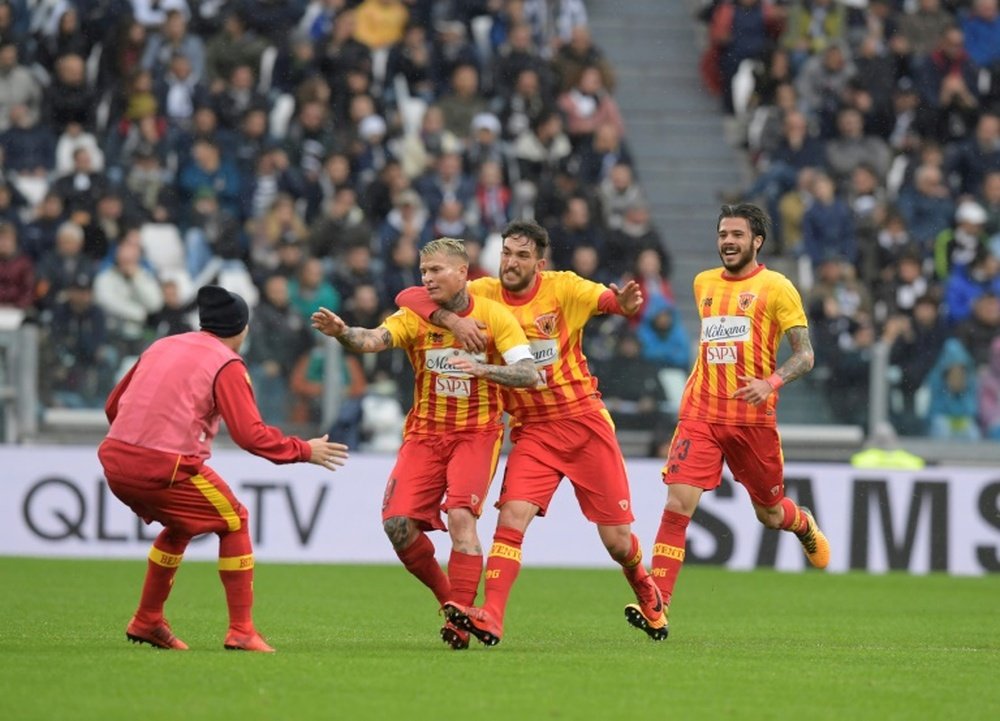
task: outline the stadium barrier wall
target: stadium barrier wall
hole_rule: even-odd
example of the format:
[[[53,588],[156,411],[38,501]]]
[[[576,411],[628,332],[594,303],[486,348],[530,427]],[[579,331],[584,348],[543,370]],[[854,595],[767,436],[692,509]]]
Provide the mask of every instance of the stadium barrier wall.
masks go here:
[[[832,545],[831,571],[973,574],[1000,573],[1000,468],[932,467],[915,472],[859,470],[846,465],[790,463],[785,470],[788,495],[814,510]],[[356,454],[335,474],[307,464],[277,466],[237,450],[219,450],[210,461],[249,509],[256,554],[260,560],[289,562],[392,563],[398,562],[381,528],[380,511],[384,484],[393,467],[394,457]],[[143,559],[158,529],[141,523],[108,491],[93,447],[0,446],[0,465],[4,476],[0,506],[0,555]],[[745,490],[726,475],[719,489],[705,494],[689,533],[687,562],[723,565],[732,569],[774,568],[785,571],[802,571],[807,563],[793,536],[765,529],[756,521]],[[524,544],[524,560],[530,566],[613,567],[592,525],[582,518],[569,482],[563,482],[545,518],[535,519]],[[636,531],[647,551],[651,547],[666,496],[658,462],[646,459],[628,460]],[[479,528],[486,549],[496,521],[495,500],[503,473],[502,460]],[[205,537],[191,544],[186,558],[215,559],[218,543]],[[433,533],[440,559],[447,559],[448,540],[444,533]]]

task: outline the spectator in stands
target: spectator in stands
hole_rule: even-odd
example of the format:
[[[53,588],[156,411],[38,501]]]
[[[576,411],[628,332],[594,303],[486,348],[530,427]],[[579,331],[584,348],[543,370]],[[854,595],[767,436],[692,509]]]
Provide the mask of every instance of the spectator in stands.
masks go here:
[[[979,107],[977,79],[977,69],[964,48],[964,34],[959,26],[949,26],[941,35],[936,49],[914,67],[915,81],[923,103],[936,111],[935,139],[946,142],[964,137],[970,128]]]
[[[434,95],[434,88],[431,75],[431,46],[427,36],[427,28],[419,24],[411,23],[407,27],[401,41],[390,48],[387,64],[386,74],[387,82],[399,76],[405,81],[408,93],[427,102],[433,101]],[[394,94],[395,89],[390,87]]]
[[[597,126],[591,142],[582,147],[577,149],[578,171],[582,183],[587,186],[597,185],[603,181],[607,174],[614,165],[622,163],[633,166],[632,156],[624,140],[619,127],[614,122],[602,122]]]
[[[109,341],[122,357],[139,355],[151,338],[147,326],[150,316],[161,309],[163,301],[160,285],[153,273],[142,265],[142,251],[137,238],[129,238],[119,244],[115,252],[114,263],[97,273],[93,285],[95,303],[103,309],[107,319]]]
[[[931,255],[935,237],[944,230],[951,227],[955,212],[955,206],[945,182],[940,168],[925,163],[916,168],[912,185],[904,186],[899,195],[897,207],[912,240],[927,256]]]
[[[924,435],[927,430],[925,420],[917,411],[916,394],[922,386],[940,354],[949,332],[939,311],[939,302],[928,294],[917,299],[912,308],[912,315],[901,314],[891,315],[884,325],[882,340],[890,349],[889,362],[900,370],[899,386],[901,397],[900,407],[893,413],[893,426],[902,435]]]
[[[620,138],[625,136],[625,126],[618,104],[608,90],[604,87],[599,68],[594,65],[584,68],[577,83],[569,90],[561,94],[556,103],[565,117],[566,131],[575,149],[580,150],[589,146],[599,126],[606,124],[612,125]]]
[[[362,286],[367,286],[374,289],[376,296],[375,307],[379,307],[377,289],[380,282],[380,278],[374,264],[370,244],[366,242],[349,246],[344,250],[341,261],[335,265],[333,275],[331,279],[344,303],[345,314],[349,305],[356,302],[355,297],[357,289]]]
[[[550,230],[550,250],[553,269],[568,269],[575,246],[588,245],[597,248],[599,252],[603,251],[604,239],[596,224],[592,222],[592,215],[588,200],[581,195],[568,199],[559,225]]]
[[[455,71],[462,66],[468,66],[476,70],[476,87],[479,83],[478,72],[480,65],[480,59],[474,44],[468,39],[466,27],[463,22],[443,19],[435,22],[435,38],[432,44],[431,74],[435,96],[440,98],[450,91],[455,92]],[[468,122],[455,124],[459,132],[465,132],[468,127]],[[460,82],[471,83],[466,77]],[[451,124],[446,123],[450,129]]]
[[[984,231],[990,239],[991,244],[1000,236],[1000,170],[995,170],[987,173],[983,181],[979,200],[987,215],[987,219],[984,225]]]
[[[185,14],[189,12],[187,4],[184,0],[131,0],[134,15],[136,20],[148,28],[156,28],[162,26],[167,19],[171,11],[181,11]]]
[[[457,65],[452,72],[449,90],[437,103],[443,114],[445,129],[452,133],[465,146],[468,142],[473,119],[488,109],[487,103],[480,93],[479,86],[479,72],[475,65],[466,63]]]
[[[873,347],[875,342],[875,329],[870,319],[861,315],[854,318],[848,318],[846,328],[839,334],[836,345],[829,347],[828,365],[830,373],[825,384],[826,397],[835,423],[867,427],[869,399],[870,371]]]
[[[193,331],[197,329],[197,301],[189,292],[188,297],[183,296],[180,283],[174,278],[167,277],[161,280],[160,286],[163,297],[163,305],[160,310],[150,316],[149,323],[157,338]]]
[[[329,153],[336,148],[333,126],[327,108],[318,102],[313,101],[304,104],[299,110],[289,127],[284,143],[291,165],[299,171],[308,181],[313,182],[319,178],[322,166]]]
[[[118,353],[109,342],[105,315],[102,309],[93,303],[92,276],[82,270],[70,280],[65,289],[65,298],[57,303],[53,310],[42,352],[46,363],[51,402],[58,407],[83,408],[101,407],[114,382],[114,376],[119,360]]]
[[[959,268],[970,266],[985,248],[987,239],[984,229],[987,218],[985,210],[975,201],[968,200],[961,203],[955,213],[954,226],[945,228],[934,239],[934,267],[937,277],[943,281],[951,278]]]
[[[326,202],[324,214],[316,220],[310,228],[309,243],[313,255],[324,260],[336,258],[350,245],[369,242],[372,235],[372,230],[364,212],[358,204],[356,192],[349,185],[338,189],[332,198]]]
[[[1000,114],[985,111],[979,118],[973,136],[958,143],[953,152],[949,153],[945,167],[946,177],[954,179],[953,190],[959,194],[974,194],[978,192],[987,173],[996,171],[1000,172]]]
[[[991,440],[1000,441],[1000,335],[992,340],[988,362],[980,368],[978,377],[979,389],[979,420],[984,436]]]
[[[604,228],[609,231],[615,231],[622,227],[625,213],[630,206],[645,202],[643,193],[633,174],[632,167],[625,163],[618,163],[613,166],[597,188],[597,198],[600,205],[601,217]]]
[[[959,14],[960,25],[964,35],[965,48],[973,62],[981,68],[1000,68],[1000,11],[997,0],[972,0],[970,9]]]
[[[560,165],[570,157],[572,149],[568,136],[563,132],[562,120],[558,113],[547,111],[535,119],[532,124],[515,138],[511,150],[515,159],[519,177],[524,186],[516,189],[518,193],[533,200],[537,198],[540,188],[554,182]]]
[[[818,173],[814,180],[812,190],[814,201],[804,213],[802,227],[802,253],[808,257],[815,269],[830,255],[840,257],[853,264],[857,261],[858,254],[853,217],[849,206],[838,196],[832,179],[824,173]]]
[[[498,113],[502,129],[502,136],[508,140],[514,140],[533,127],[536,127],[537,122],[551,112],[554,102],[543,90],[538,72],[530,68],[525,68],[518,73],[511,82],[511,90],[503,96],[502,104]]]
[[[92,43],[80,26],[78,10],[73,4],[63,3],[54,10],[50,19],[53,23],[44,28],[35,49],[35,59],[47,72],[52,73],[56,60],[67,55],[76,55],[86,59],[89,55]]]
[[[900,314],[911,315],[918,300],[928,295],[932,289],[931,277],[924,270],[923,256],[917,248],[910,247],[901,251],[891,264],[885,268],[881,276],[883,282],[878,285],[879,303],[885,314]]]
[[[821,55],[828,48],[844,41],[847,37],[848,25],[847,9],[844,4],[830,0],[794,0],[789,8],[781,43],[791,54],[793,68],[800,67],[808,57]]]
[[[34,126],[39,120],[43,96],[41,85],[28,68],[19,64],[18,46],[7,37],[2,37],[0,41],[0,134],[8,129],[12,124],[11,111],[16,106],[23,107],[25,116],[22,121],[29,127]]]
[[[308,229],[295,210],[294,199],[289,195],[279,192],[266,215],[257,221],[250,240],[250,257],[254,272],[259,278],[277,271],[280,264],[279,249],[283,244],[291,244],[304,243],[308,237]]]
[[[298,30],[290,36],[287,44],[283,43],[279,45],[272,72],[270,92],[291,95],[306,82],[319,78],[317,51],[313,40],[304,31]]]
[[[407,6],[400,0],[363,0],[355,9],[355,17],[354,38],[373,51],[387,50],[403,39],[409,16]]]
[[[862,116],[855,108],[844,108],[837,113],[837,136],[828,141],[826,154],[827,166],[837,187],[845,187],[854,168],[864,162],[874,169],[880,179],[885,178],[891,159],[891,152],[885,141],[874,135],[865,135]]]
[[[937,46],[940,38],[946,29],[954,24],[954,15],[942,6],[942,0],[919,0],[916,6],[899,16],[899,31],[906,40],[909,48],[915,57],[919,60],[930,54]]]
[[[780,27],[781,13],[770,0],[725,0],[718,4],[712,16],[709,32],[710,47],[714,52],[708,56],[717,67],[709,72],[717,77],[713,79],[718,83],[723,99],[723,112],[733,113],[732,81],[743,60],[764,60],[768,54]]]
[[[562,45],[555,54],[551,64],[557,76],[559,93],[565,92],[576,86],[584,70],[588,67],[596,67],[600,71],[603,86],[610,92],[614,92],[616,80],[614,70],[602,51],[593,42],[590,28],[585,25],[577,25],[571,32],[569,42]]]
[[[461,239],[479,238],[484,234],[474,218],[475,212],[467,213],[464,205],[456,199],[445,199],[439,206],[437,215],[429,221],[423,230],[418,246],[422,247],[432,240],[442,237],[449,237]]]
[[[137,225],[125,216],[121,195],[110,189],[98,199],[89,223],[84,229],[85,239],[84,252],[91,257],[98,260],[106,258],[111,251],[119,244],[129,226]]]
[[[421,283],[421,274],[419,269],[418,244],[406,236],[400,236],[390,246],[388,260],[382,273],[383,282],[381,292],[380,304],[385,307],[392,307],[396,296],[401,290]],[[461,238],[462,236],[439,236],[434,237],[452,237]],[[326,307],[336,311],[333,307],[326,305]]]
[[[672,270],[670,257],[666,245],[657,229],[653,226],[648,205],[641,199],[627,206],[623,214],[621,225],[616,229],[607,233],[601,253],[601,268],[616,279],[635,270],[637,260],[640,254],[647,250],[653,250],[659,258],[656,267],[656,274],[668,280]]]
[[[68,123],[75,122],[88,129],[93,128],[94,112],[97,105],[96,96],[87,84],[84,58],[75,54],[60,56],[55,65],[55,76],[45,95],[46,113],[56,133],[62,133]]]
[[[35,298],[35,270],[33,260],[19,249],[17,231],[14,225],[5,221],[0,223],[0,307],[14,308],[25,311],[32,308]]]
[[[462,157],[458,152],[446,150],[436,160],[433,168],[429,169],[415,181],[414,186],[430,214],[436,214],[441,202],[446,198],[454,198],[467,207],[473,202],[475,195],[475,183],[463,172]]]
[[[57,230],[64,220],[64,208],[61,198],[53,192],[48,192],[37,207],[34,219],[23,228],[20,234],[23,250],[37,265],[42,258],[54,250],[56,243]]]
[[[55,164],[56,139],[47,124],[31,122],[31,115],[25,105],[14,105],[10,108],[8,128],[0,135],[0,148],[3,152],[4,166],[12,182],[33,182],[47,186],[47,179]]]
[[[491,162],[500,166],[505,179],[507,175],[507,149],[501,137],[501,125],[499,119],[491,113],[483,113],[474,117],[472,122],[469,140],[464,156],[464,168],[466,173],[473,177],[478,176],[481,165],[485,162]]]
[[[524,19],[531,27],[536,46],[543,57],[549,59],[564,45],[571,41],[573,29],[588,25],[588,16],[583,0],[523,0]]]
[[[498,98],[508,98],[517,92],[517,86],[522,82],[521,75],[528,72],[533,78],[534,91],[540,94],[546,99],[551,99],[555,83],[551,67],[540,57],[534,46],[530,26],[525,23],[516,23],[508,31],[506,42],[498,48],[497,55],[492,64],[493,72],[492,93]],[[559,73],[558,63],[554,62],[556,73]],[[521,131],[517,129],[514,134]]]
[[[867,288],[859,281],[854,267],[845,257],[830,253],[817,267],[815,281],[807,296],[807,305],[812,308],[816,308],[828,298],[834,299],[839,313],[847,318],[854,319],[872,316],[872,298]]]
[[[302,262],[295,277],[291,278],[288,283],[288,289],[290,302],[298,311],[303,320],[308,320],[313,312],[321,306],[337,312],[341,306],[341,299],[335,288],[325,277],[322,261],[317,258],[307,256]]]
[[[72,280],[82,274],[91,277],[95,267],[94,261],[83,252],[84,244],[84,230],[72,222],[61,222],[55,235],[54,248],[45,252],[36,266],[37,287],[35,292],[38,307],[43,310],[49,310],[64,299],[63,291],[67,288]]]
[[[417,246],[429,218],[429,214],[417,193],[412,190],[405,190],[396,196],[393,210],[387,215],[377,232],[377,245],[380,261],[389,261],[392,247],[400,237]]]
[[[71,172],[74,166],[74,154],[78,148],[85,148],[90,155],[92,166],[95,172],[102,172],[105,168],[105,158],[95,135],[85,130],[78,123],[69,123],[56,143],[55,170],[56,175],[61,175]]]
[[[141,62],[142,67],[152,72],[154,77],[158,79],[164,76],[173,63],[173,59],[179,56],[186,59],[195,83],[199,81],[205,76],[205,47],[201,38],[189,32],[186,13],[179,8],[167,11],[165,21],[146,43]]]
[[[478,178],[475,191],[479,223],[484,233],[496,233],[501,231],[512,219],[511,205],[512,195],[509,187],[505,184],[501,165],[497,161],[489,160],[482,163],[479,169]]]
[[[960,341],[950,337],[945,343],[939,358],[930,372],[927,381],[930,393],[930,404],[928,416],[930,437],[946,440],[977,440],[982,437],[977,422],[978,405],[976,368],[973,360]]]
[[[662,366],[658,358],[650,358],[642,338],[631,331],[624,331],[619,335],[613,357],[599,364],[601,397],[615,421],[616,428],[637,429],[651,429],[664,421],[666,396],[657,374]]]
[[[977,296],[972,303],[970,316],[954,329],[954,335],[963,345],[970,354],[977,365],[983,365],[989,362],[989,354],[992,341],[1000,334],[1000,292],[993,288]]]
[[[266,108],[268,104],[266,97],[257,92],[254,71],[251,66],[244,64],[236,64],[226,79],[227,83],[217,83],[217,88],[211,93],[209,101],[214,109],[221,127],[235,132],[239,127],[243,116],[253,108]]]
[[[641,313],[641,320],[636,331],[641,347],[641,357],[661,368],[675,368],[686,372],[690,369],[691,355],[691,341],[684,329],[674,305],[670,298],[660,292],[645,300]]]
[[[310,350],[315,339],[299,312],[290,302],[288,281],[284,275],[271,275],[263,282],[263,295],[254,312],[254,321],[251,326],[246,357],[262,417],[270,426],[288,423],[290,404],[288,379],[297,361]]]
[[[200,138],[195,141],[190,162],[181,167],[178,176],[179,199],[182,210],[182,218],[190,220],[194,213],[193,202],[198,194],[208,190],[213,194],[221,209],[236,218],[241,217],[240,181],[238,173],[232,162],[222,157],[219,146],[207,138]]]
[[[614,282],[619,276],[614,275],[601,265],[601,260],[597,249],[588,245],[580,245],[575,248],[571,260],[569,269],[581,277],[600,283],[606,284]],[[591,354],[586,353],[589,359]]]
[[[260,58],[267,45],[265,41],[249,30],[243,16],[239,10],[230,9],[226,15],[222,27],[222,32],[214,36],[207,44],[205,56],[205,81],[210,84],[212,90],[218,90],[224,78],[230,77],[233,69],[239,65],[247,65],[253,68],[259,68]]]

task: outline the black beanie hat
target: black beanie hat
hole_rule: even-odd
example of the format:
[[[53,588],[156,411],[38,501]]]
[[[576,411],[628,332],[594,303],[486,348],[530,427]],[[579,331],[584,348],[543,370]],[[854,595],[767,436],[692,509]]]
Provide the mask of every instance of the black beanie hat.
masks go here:
[[[249,315],[248,306],[240,296],[221,287],[209,285],[200,288],[197,297],[201,329],[212,333],[223,338],[233,337],[241,333],[248,323]]]

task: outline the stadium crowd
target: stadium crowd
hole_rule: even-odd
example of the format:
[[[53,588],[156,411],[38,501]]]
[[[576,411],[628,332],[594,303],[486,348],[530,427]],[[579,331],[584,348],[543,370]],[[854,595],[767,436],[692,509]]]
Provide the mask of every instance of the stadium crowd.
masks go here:
[[[798,265],[798,283],[807,303],[819,374],[835,421],[865,424],[872,348],[880,338],[890,347],[892,419],[899,433],[950,439],[1000,439],[1000,10],[996,0],[708,0],[701,12],[710,40],[701,65],[704,82],[720,95],[724,111],[734,115],[755,172],[752,184],[723,194],[763,202],[774,219],[777,250]]]
[[[615,70],[591,37],[582,0],[1,0],[0,5],[0,305],[18,309],[42,330],[41,395],[46,406],[101,407],[116,378],[153,339],[196,327],[194,292],[205,283],[218,283],[248,298],[255,318],[244,352],[264,421],[283,427],[319,424],[325,355],[308,318],[319,305],[333,309],[353,325],[372,327],[393,310],[396,292],[419,281],[418,250],[436,236],[463,238],[473,260],[472,278],[498,257],[499,231],[512,219],[535,218],[553,237],[551,266],[604,282],[639,278],[647,301],[638,317],[599,319],[586,346],[611,408],[623,421],[646,427],[668,419],[659,373],[664,366],[687,371],[690,341],[675,316],[667,246],[653,225],[627,143],[626,126],[614,97]],[[405,357],[400,351],[373,356],[345,355],[342,398],[331,436],[353,446],[394,450],[413,389]]]

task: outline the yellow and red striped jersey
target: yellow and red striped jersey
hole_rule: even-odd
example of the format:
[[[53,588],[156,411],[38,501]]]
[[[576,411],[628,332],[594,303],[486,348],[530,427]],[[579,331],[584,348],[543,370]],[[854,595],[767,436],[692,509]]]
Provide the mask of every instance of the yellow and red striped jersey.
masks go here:
[[[700,347],[695,366],[687,381],[679,410],[679,418],[738,425],[775,426],[778,393],[771,394],[765,403],[755,407],[740,399],[733,399],[733,394],[743,383],[738,376],[765,378],[775,372],[780,339],[789,328],[808,325],[799,292],[785,276],[760,265],[752,275],[737,279],[729,277],[721,267],[699,273],[693,281],[694,295],[701,319]]]
[[[450,359],[462,356],[469,357],[481,363],[502,364],[506,354],[520,346],[527,350],[528,342],[523,331],[509,311],[502,305],[488,298],[470,298],[470,308],[464,315],[485,322],[488,345],[486,353],[470,355],[461,349],[461,345],[448,330],[429,323],[408,309],[400,309],[381,324],[390,332],[394,347],[404,348],[415,371],[414,402],[404,427],[404,438],[412,434],[423,435],[467,431],[478,431],[502,426],[502,410],[499,386],[482,378],[477,378],[453,369],[447,364]]]
[[[526,297],[515,296],[505,291],[497,278],[481,278],[469,283],[469,290],[478,296],[502,301],[515,317],[527,336],[539,375],[539,384],[533,388],[501,388],[504,408],[512,417],[512,424],[570,417],[605,408],[597,388],[597,380],[591,375],[582,348],[582,331],[588,320],[599,313],[598,302],[607,287],[583,278],[571,272],[544,271],[539,273],[534,289]]]

